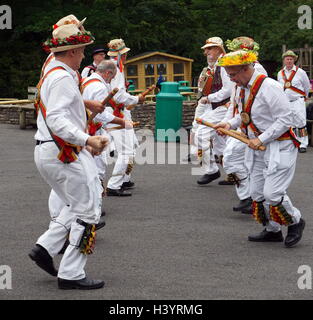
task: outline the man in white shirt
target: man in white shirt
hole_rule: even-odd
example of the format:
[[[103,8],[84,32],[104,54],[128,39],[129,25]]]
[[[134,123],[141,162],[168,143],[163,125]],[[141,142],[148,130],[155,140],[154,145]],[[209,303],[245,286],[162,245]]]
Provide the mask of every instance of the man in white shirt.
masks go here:
[[[105,59],[106,53],[105,49],[101,48],[98,48],[94,50],[92,54],[93,60],[92,64],[85,67],[82,71],[81,76],[83,79],[90,76],[91,74],[95,72],[98,64]]]
[[[203,69],[199,79],[199,90],[198,94],[199,102],[195,112],[195,118],[201,118],[206,121],[213,123],[218,123],[223,119],[227,111],[227,104],[230,99],[231,91],[233,86],[224,69],[216,65],[218,57],[225,53],[222,39],[218,37],[207,38],[206,44],[202,47],[207,58],[208,67]],[[195,132],[194,141],[198,149],[198,154],[202,162],[202,168],[205,174],[196,182],[201,185],[207,184],[221,176],[215,160],[215,155],[222,156],[225,145],[225,138],[217,135],[214,130],[203,125],[198,125],[195,120],[193,123],[193,132]]]
[[[100,153],[108,145],[108,140],[100,136],[91,136],[85,132],[87,122],[85,106],[76,81],[76,73],[84,56],[84,50],[85,46],[93,43],[93,36],[87,31],[81,32],[74,23],[55,27],[52,35],[52,39],[48,39],[45,43],[55,55],[55,59],[46,68],[45,73],[38,86],[40,97],[37,124],[38,129],[35,135],[36,142],[35,153],[35,163],[41,175],[66,205],[54,221],[50,223],[49,228],[37,241],[29,256],[41,268],[53,276],[58,276],[58,288],[63,289],[95,289],[103,287],[104,283],[102,280],[92,280],[87,278],[84,269],[87,259],[86,254],[92,253],[95,234],[95,224],[99,221],[101,213],[102,189],[94,160],[91,153]],[[58,254],[68,235],[69,229],[69,245],[65,251],[58,270],[53,265],[53,257]],[[71,42],[63,41],[67,38],[71,38]]]
[[[244,213],[250,214],[252,201],[250,195],[250,181],[249,174],[244,162],[245,152],[246,145],[241,141],[231,137],[228,137],[226,141],[226,146],[223,155],[223,168],[227,174],[231,176],[235,182],[235,187],[237,195],[239,199],[239,203],[233,207],[233,211],[240,211]],[[227,48],[231,51],[237,51],[241,49],[247,51],[253,51],[258,57],[259,44],[255,42],[252,38],[241,36],[232,40],[227,40],[226,43]],[[233,118],[238,112],[238,106],[236,103],[235,98],[240,89],[239,87],[234,84],[234,87],[232,92],[231,103],[226,115],[222,122],[226,122]],[[254,65],[254,69],[267,76],[267,72],[259,62],[255,60]],[[221,184],[225,181],[220,181],[219,184]],[[242,132],[239,128],[238,132]]]
[[[255,219],[264,225],[265,229],[260,234],[248,236],[248,241],[265,242],[283,242],[283,236],[281,230],[281,224],[289,227],[284,243],[287,248],[293,246],[301,240],[305,222],[301,217],[300,211],[294,207],[286,192],[294,176],[299,143],[296,139],[291,129],[293,122],[293,115],[290,104],[279,83],[255,71],[253,64],[257,57],[254,52],[240,51],[232,52],[219,59],[219,65],[224,67],[229,77],[240,89],[235,98],[240,113],[226,123],[216,124],[216,130],[220,127],[227,129],[236,129],[240,126],[250,140],[246,152],[245,162],[250,174],[250,192],[253,202],[252,208]],[[266,146],[266,151],[258,150],[262,145]]]
[[[117,126],[113,124],[108,124],[107,127],[110,131],[109,133],[114,142],[118,157],[113,170],[112,175],[108,182],[106,192],[107,196],[131,196],[131,192],[125,192],[124,189],[129,189],[134,187],[134,182],[130,181],[131,172],[134,163],[135,151],[135,146],[137,142],[134,130],[127,130],[123,129],[117,130],[110,130]],[[115,39],[110,41],[108,45],[109,49],[108,54],[117,67],[117,73],[114,79],[112,79],[111,86],[113,88],[118,88],[119,90],[114,97],[113,102],[110,107],[106,108],[116,116],[131,121],[131,111],[127,110],[127,106],[134,105],[144,102],[145,98],[141,95],[135,97],[127,92],[125,75],[124,74],[124,64],[127,58],[127,52],[131,49],[127,47],[122,39]]]
[[[116,66],[113,62],[108,60],[104,60],[98,64],[96,71],[89,77],[84,79],[81,85],[81,89],[84,100],[95,100],[102,101],[107,98],[113,89],[110,84],[112,80],[116,75]],[[122,119],[114,116],[111,112],[105,110],[101,113],[98,113],[93,119],[93,123],[101,123],[104,128],[108,123],[117,124],[125,128],[125,125],[128,129],[132,129],[132,122],[128,120]],[[99,177],[102,182],[104,181],[107,162],[106,158],[108,153],[102,151],[102,154],[94,157],[99,171]],[[100,128],[97,134],[106,136],[109,140],[110,137],[106,130]]]
[[[284,67],[283,69],[279,71],[277,78],[279,82],[283,85],[285,92],[291,104],[294,115],[294,125],[296,133],[298,139],[301,143],[299,150],[300,153],[305,153],[308,145],[308,135],[306,127],[306,107],[305,100],[308,96],[311,85],[308,77],[306,72],[302,69],[296,66],[295,63],[298,57],[293,51],[289,50],[282,55]]]

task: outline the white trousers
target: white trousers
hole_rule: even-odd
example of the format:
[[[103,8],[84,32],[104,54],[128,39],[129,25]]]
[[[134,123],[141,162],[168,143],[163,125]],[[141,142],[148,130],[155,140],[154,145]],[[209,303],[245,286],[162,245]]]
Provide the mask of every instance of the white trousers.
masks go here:
[[[48,142],[35,147],[35,162],[38,170],[45,181],[49,184],[56,194],[66,205],[62,207],[61,211],[50,224],[49,228],[36,242],[44,247],[53,258],[62,248],[70,229],[69,240],[70,244],[67,248],[62,258],[59,268],[58,277],[63,279],[76,280],[84,278],[85,274],[84,268],[87,260],[86,256],[79,251],[78,246],[85,228],[76,222],[78,218],[87,223],[93,224],[98,223],[101,213],[101,207],[102,199],[101,195],[103,190],[98,175],[97,169],[93,158],[84,148],[79,155],[77,160],[69,164],[65,164],[56,158],[59,151],[54,142]]]
[[[294,123],[296,128],[304,128],[306,125],[306,116],[307,118],[306,111],[306,106],[304,98],[298,98],[297,100],[293,101],[290,102],[294,116]],[[300,142],[301,143],[300,148],[307,148],[308,144],[308,136],[301,137],[298,133],[297,135],[297,131],[296,129],[297,138]]]
[[[279,159],[277,169],[270,173],[269,174],[268,169],[270,165],[270,156],[269,152],[259,151],[253,151],[252,149],[246,150],[253,153],[253,163],[250,175],[250,193],[253,200],[258,201],[264,201],[263,203],[269,222],[266,227],[267,231],[277,232],[281,230],[281,226],[270,219],[269,210],[269,205],[276,205],[280,203],[283,198],[282,204],[286,210],[292,217],[294,223],[298,223],[301,217],[300,211],[294,207],[290,199],[287,194],[287,190],[294,176],[296,165],[297,153],[298,155],[297,149],[289,139],[288,141],[279,141],[279,153],[278,155]]]
[[[116,189],[114,190],[120,189],[123,183],[130,180],[130,175],[127,175],[127,171],[128,165],[134,163],[136,137],[133,129],[122,129],[118,130],[113,130],[109,132],[114,142],[117,154],[117,160],[114,167],[111,178],[109,179],[107,187],[111,189]]]
[[[200,124],[196,130],[195,137],[195,143],[198,148],[202,150],[202,169],[205,174],[211,174],[215,173],[219,170],[213,154],[222,155],[225,147],[225,137],[218,136],[215,130],[209,127]],[[213,110],[209,109],[201,116],[203,120],[216,124],[222,121],[228,109],[224,106],[220,106]]]
[[[227,175],[233,173],[241,180],[239,186],[235,185],[237,195],[240,200],[246,199],[250,197],[250,180],[248,170],[245,165],[245,154],[246,144],[232,137],[228,137],[226,142],[226,146],[224,150],[223,157],[223,167]]]

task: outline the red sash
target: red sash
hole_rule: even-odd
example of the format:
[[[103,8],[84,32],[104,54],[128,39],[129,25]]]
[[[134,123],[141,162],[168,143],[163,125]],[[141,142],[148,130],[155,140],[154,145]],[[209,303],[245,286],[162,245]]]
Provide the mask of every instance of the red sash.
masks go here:
[[[86,109],[87,118],[88,122],[88,131],[89,135],[94,136],[98,130],[102,127],[102,122],[96,122],[92,120],[90,121],[91,112]],[[89,84],[97,82],[101,82],[101,80],[97,79],[91,79],[84,82],[86,78],[84,80],[83,78],[80,86],[80,90],[82,94],[84,90]]]
[[[256,78],[251,87],[249,96],[246,105],[244,102],[244,89],[242,89],[240,93],[242,104],[242,111],[248,114],[250,118],[250,122],[247,124],[242,123],[241,127],[246,133],[248,125],[256,135],[262,134],[261,133],[256,127],[252,121],[251,116],[251,109],[254,102],[256,96],[262,84],[266,77],[265,75],[261,74]]]
[[[49,127],[47,126],[49,133],[60,151],[58,155],[58,159],[64,163],[69,163],[73,162],[77,160],[77,156],[83,147],[75,145],[69,143],[65,141],[59,137],[53,134]],[[48,75],[54,71],[59,70],[66,70],[62,67],[61,66],[53,68],[46,73],[44,77],[41,78],[37,86],[38,91],[38,95],[35,102],[35,107],[38,115],[39,110],[39,108],[41,112],[43,117],[46,124],[47,125],[46,120],[46,108],[42,101],[40,97],[40,92],[43,82],[47,77]]]
[[[289,89],[293,90],[295,92],[300,94],[304,96],[306,96],[305,92],[291,85],[293,79],[295,75],[298,70],[298,67],[296,67],[296,71],[294,70],[291,71],[291,74],[289,78],[287,79],[284,68],[282,71],[282,74],[284,82],[284,90]]]
[[[122,111],[120,110],[123,110],[125,105],[121,103],[122,104],[117,104],[112,98],[111,100],[110,98],[109,103],[113,109],[113,114],[115,117],[124,118],[124,115]]]

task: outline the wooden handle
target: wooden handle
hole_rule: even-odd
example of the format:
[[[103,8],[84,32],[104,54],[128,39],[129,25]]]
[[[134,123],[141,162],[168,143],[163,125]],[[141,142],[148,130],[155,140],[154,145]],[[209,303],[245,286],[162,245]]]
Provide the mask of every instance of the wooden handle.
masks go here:
[[[114,127],[110,128],[107,128],[106,131],[111,131],[123,129],[125,128],[125,127],[121,125],[119,126]],[[135,127],[139,126],[140,122],[133,122],[133,127]]]
[[[114,98],[113,97],[119,90],[120,89],[116,88],[112,90],[105,99],[101,102],[102,106],[106,105],[110,99]],[[98,113],[99,112],[93,112],[89,118],[88,121],[88,123],[91,123]]]
[[[144,97],[147,95],[157,87],[154,85],[153,85],[150,87],[142,93],[140,94]]]
[[[110,92],[108,96],[102,101],[102,105],[103,105],[107,104],[109,100],[113,98],[113,96],[120,90],[117,88],[115,88],[111,91],[113,92]]]
[[[241,141],[246,144],[249,144],[250,140],[249,139],[244,137],[229,130],[222,128],[215,129],[214,127],[215,125],[202,119],[198,118],[196,118],[196,122],[203,125],[210,127],[216,130],[218,130],[226,135],[230,136],[236,139]],[[266,147],[262,145],[257,148],[262,151],[266,150]]]
[[[29,104],[34,103],[35,100],[32,100],[29,99],[25,100],[12,100],[4,101],[0,101],[0,105],[13,104]]]

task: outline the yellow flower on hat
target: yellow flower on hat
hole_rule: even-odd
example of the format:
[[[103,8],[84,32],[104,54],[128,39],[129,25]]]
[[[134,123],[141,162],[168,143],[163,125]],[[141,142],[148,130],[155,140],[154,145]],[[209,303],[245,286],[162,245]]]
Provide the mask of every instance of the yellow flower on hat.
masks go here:
[[[252,51],[248,51],[240,50],[241,51],[237,51],[231,52],[223,56],[218,59],[218,66],[226,67],[230,66],[234,66],[245,65],[253,63],[257,61],[257,55],[256,53]]]

